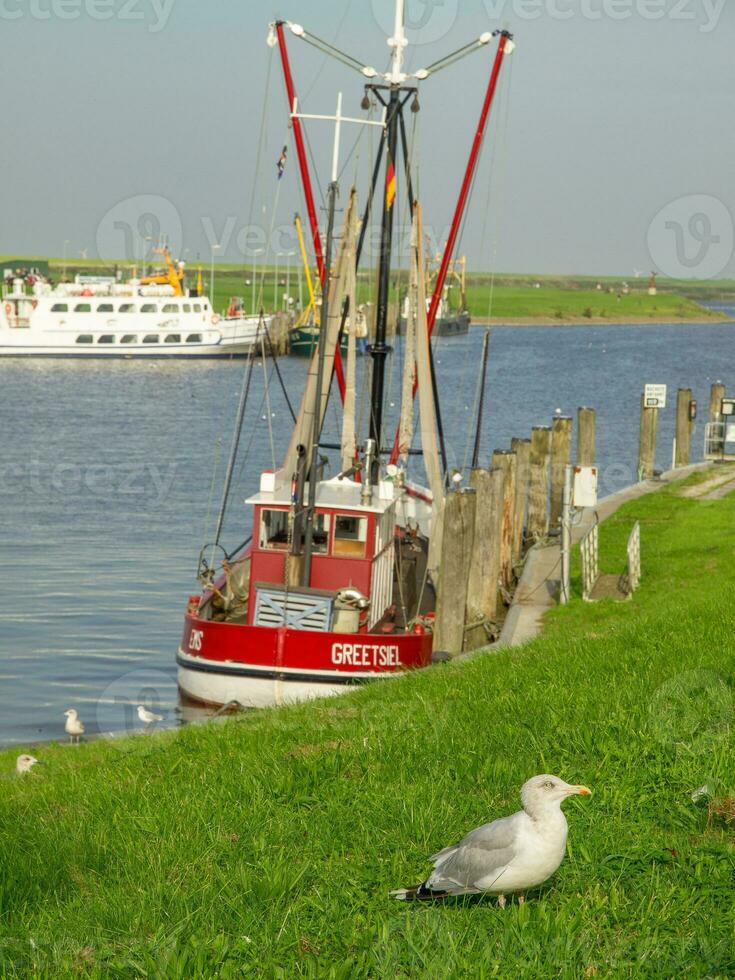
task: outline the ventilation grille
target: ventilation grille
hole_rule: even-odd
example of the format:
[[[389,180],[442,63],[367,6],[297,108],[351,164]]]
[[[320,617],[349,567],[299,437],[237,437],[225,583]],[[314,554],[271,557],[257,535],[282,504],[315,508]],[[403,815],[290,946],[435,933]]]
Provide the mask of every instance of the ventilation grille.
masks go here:
[[[316,631],[327,631],[331,628],[333,609],[333,598],[305,593],[277,591],[258,587],[256,595],[255,626],[274,627],[286,626],[291,628]]]

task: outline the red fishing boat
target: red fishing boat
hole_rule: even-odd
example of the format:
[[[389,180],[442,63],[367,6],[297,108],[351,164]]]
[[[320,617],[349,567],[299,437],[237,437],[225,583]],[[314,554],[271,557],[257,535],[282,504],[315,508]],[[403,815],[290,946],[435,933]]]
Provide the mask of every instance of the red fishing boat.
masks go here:
[[[188,697],[214,705],[266,706],[341,692],[353,685],[429,666],[438,652],[431,649],[447,471],[430,340],[465,210],[503,60],[514,47],[506,31],[489,32],[426,69],[405,74],[404,0],[396,0],[391,66],[384,76],[341,52],[341,58],[367,78],[363,108],[379,107],[381,134],[365,211],[359,216],[356,190],[351,191],[340,236],[335,233],[339,132],[346,120],[338,100],[332,168],[325,249],[318,226],[302,126],[305,117],[298,110],[285,38],[287,32],[328,52],[331,48],[299,25],[279,21],[272,24],[268,43],[278,48],[291,112],[291,126],[309,219],[315,263],[322,286],[319,345],[311,361],[302,400],[282,467],[261,474],[259,492],[246,501],[253,509],[252,532],[246,544],[228,554],[220,541],[244,416],[241,403],[214,544],[203,549],[199,577],[203,591],[190,598],[177,660],[179,687]],[[494,37],[499,41],[447,243],[429,302],[426,293],[421,204],[414,198],[403,108],[418,110],[418,84],[471,51],[484,49]],[[400,422],[393,444],[385,449],[384,390],[391,260],[399,156],[403,162],[404,187],[412,219],[410,271]],[[356,278],[365,232],[382,183],[378,285],[374,334],[368,352],[372,359],[368,430],[362,440],[356,424]],[[334,378],[343,404],[341,443],[325,443],[324,418]],[[409,458],[421,455],[427,488],[412,482],[408,474]],[[325,480],[323,452],[339,453],[339,475]],[[414,449],[414,398],[418,394],[421,450]],[[218,548],[223,556],[217,570],[211,556]]]

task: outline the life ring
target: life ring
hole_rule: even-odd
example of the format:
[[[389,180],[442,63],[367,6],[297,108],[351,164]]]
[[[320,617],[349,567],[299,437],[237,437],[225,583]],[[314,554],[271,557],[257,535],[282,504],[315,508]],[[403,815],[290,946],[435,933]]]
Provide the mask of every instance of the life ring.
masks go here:
[[[12,315],[13,309],[12,305],[10,302],[6,302],[4,306],[4,311],[5,309],[6,316],[10,317]]]
[[[215,313],[212,317],[212,323],[213,325],[217,325],[219,323],[221,319],[220,315]]]

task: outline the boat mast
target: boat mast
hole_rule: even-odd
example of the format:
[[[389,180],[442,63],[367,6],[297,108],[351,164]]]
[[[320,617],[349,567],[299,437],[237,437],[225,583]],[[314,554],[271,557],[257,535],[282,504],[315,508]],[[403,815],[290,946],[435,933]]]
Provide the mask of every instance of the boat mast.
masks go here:
[[[397,180],[396,159],[400,121],[403,104],[401,88],[406,77],[403,72],[403,59],[406,46],[404,0],[396,0],[394,34],[387,42],[392,49],[391,68],[386,78],[390,86],[385,135],[386,154],[385,179],[379,258],[378,289],[375,341],[370,350],[373,361],[370,425],[370,436],[375,442],[377,450],[371,482],[377,482],[382,442],[382,428],[384,393],[385,361],[391,348],[386,344],[394,213]],[[377,88],[371,86],[376,95],[385,103]]]

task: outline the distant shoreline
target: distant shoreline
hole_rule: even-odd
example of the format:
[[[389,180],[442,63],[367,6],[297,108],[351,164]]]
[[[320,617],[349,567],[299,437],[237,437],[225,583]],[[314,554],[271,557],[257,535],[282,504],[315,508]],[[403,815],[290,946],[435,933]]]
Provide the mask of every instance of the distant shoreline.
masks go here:
[[[472,318],[472,326],[525,327],[556,327],[625,326],[639,326],[667,324],[678,325],[687,324],[701,326],[722,323],[735,323],[735,319],[723,314],[700,319],[689,317],[678,317],[668,316],[639,318],[633,317],[604,318],[592,317],[565,318],[561,319],[544,317],[484,317]]]

